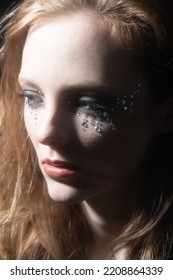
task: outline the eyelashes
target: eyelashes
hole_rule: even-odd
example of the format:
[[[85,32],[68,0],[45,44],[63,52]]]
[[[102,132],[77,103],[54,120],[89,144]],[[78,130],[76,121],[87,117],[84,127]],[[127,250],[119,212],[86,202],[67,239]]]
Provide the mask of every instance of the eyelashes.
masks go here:
[[[134,106],[133,101],[135,96],[141,93],[141,89],[143,84],[141,78],[136,89],[130,93],[122,96],[118,96],[114,93],[101,91],[86,90],[82,92],[78,90],[70,92],[66,95],[64,100],[62,104],[63,109],[67,112],[71,112],[75,116],[82,117],[81,124],[84,131],[89,127],[94,127],[96,132],[100,135],[102,131],[103,123],[109,126],[113,130],[115,130],[115,124],[112,120],[116,118],[114,114],[117,110],[122,111],[129,115],[133,114],[133,108]],[[32,114],[33,110],[35,115],[38,109],[44,109],[46,106],[46,100],[45,96],[41,93],[31,89],[24,89],[22,93],[18,94],[19,98],[24,100],[25,107],[24,109],[26,113],[28,112]]]
[[[85,132],[89,126],[94,127],[95,131],[100,135],[101,135],[102,129],[101,130],[102,125],[100,124],[104,121],[110,125],[114,131],[114,127],[111,116],[110,115],[113,110],[112,104],[111,100],[110,100],[103,98],[96,98],[89,96],[80,96],[72,98],[66,100],[65,105],[66,110],[73,113],[74,115],[78,116],[82,116],[81,126]],[[20,94],[18,96],[19,98],[24,100],[25,104],[25,110],[27,114],[28,109],[31,115],[34,110],[35,114],[37,111],[37,109],[44,108],[45,106],[44,96],[41,95],[41,94],[34,91],[29,90],[25,90]]]
[[[100,116],[103,114],[105,117],[105,112],[108,111],[113,111],[113,108],[111,104],[111,101],[107,102],[104,100],[102,100],[91,97],[83,96],[85,97],[81,97],[73,98],[75,99],[70,98],[67,103],[69,106],[69,110],[74,112],[75,113],[79,113],[77,112],[88,114],[90,114],[94,116]],[[45,102],[44,98],[41,94],[31,90],[25,90],[21,93],[17,95],[19,98],[24,100],[26,105],[31,109],[35,110],[39,108],[41,106],[45,106]]]
[[[25,105],[26,105],[32,109],[36,109],[40,107],[40,106],[44,106],[44,96],[42,95],[38,92],[31,90],[24,90],[22,93],[18,94],[18,98],[23,99],[25,101]]]
[[[82,113],[91,115],[96,116],[100,116],[105,115],[105,112],[109,112],[113,110],[111,102],[105,101],[107,100],[98,99],[91,97],[87,97],[81,97],[74,101],[74,102],[73,106],[76,113]],[[71,106],[72,105],[72,101],[70,101]]]

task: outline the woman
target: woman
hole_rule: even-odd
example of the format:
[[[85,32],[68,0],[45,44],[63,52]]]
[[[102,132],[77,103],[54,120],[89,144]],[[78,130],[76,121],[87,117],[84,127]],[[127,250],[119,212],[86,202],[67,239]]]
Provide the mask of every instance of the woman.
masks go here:
[[[146,0],[119,0],[115,1],[107,0],[94,1],[88,0],[28,0],[22,2],[14,11],[3,19],[1,25],[4,43],[1,49],[2,72],[1,77],[1,102],[2,106],[1,131],[1,219],[0,255],[2,259],[173,259],[172,233],[173,227],[172,133],[173,129],[172,60],[173,46],[172,33],[172,1]]]

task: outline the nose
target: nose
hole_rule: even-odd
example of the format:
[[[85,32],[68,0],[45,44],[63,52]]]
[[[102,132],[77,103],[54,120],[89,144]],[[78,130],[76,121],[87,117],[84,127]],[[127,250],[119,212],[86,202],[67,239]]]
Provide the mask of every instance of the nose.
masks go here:
[[[70,121],[69,121],[67,112],[63,112],[63,110],[58,110],[53,108],[49,108],[51,109],[44,111],[43,116],[38,125],[38,130],[37,134],[38,138],[37,138],[40,143],[44,145],[59,145],[57,144],[63,145],[69,143],[70,137],[71,132],[70,131],[72,126],[71,125]]]

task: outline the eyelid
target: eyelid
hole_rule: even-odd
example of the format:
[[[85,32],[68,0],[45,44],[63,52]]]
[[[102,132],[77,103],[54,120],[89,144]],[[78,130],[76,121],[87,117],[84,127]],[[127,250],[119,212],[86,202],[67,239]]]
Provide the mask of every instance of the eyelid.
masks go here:
[[[98,100],[99,99],[92,96],[83,95],[85,96],[81,96],[80,95],[79,100],[84,101],[96,101],[97,103]]]
[[[109,100],[111,99],[106,99],[106,100],[101,97],[99,99],[99,97],[97,98],[85,96],[84,97],[80,97],[79,100],[79,102],[82,102],[80,103],[84,102],[84,103],[86,102],[96,104],[98,104],[103,107],[107,107],[107,105],[111,105],[113,103]]]
[[[79,99],[80,102],[88,102],[90,103],[101,104],[99,105],[103,108],[113,107],[112,106],[115,102],[117,98],[115,98],[111,96],[105,96],[107,97],[100,96],[96,97],[92,96],[94,97],[90,96],[83,96],[82,98],[82,95]]]
[[[19,93],[17,95],[19,99],[27,98],[31,97],[40,98],[42,100],[44,99],[44,95],[37,91],[28,89],[25,89],[23,90]]]
[[[36,94],[42,97],[44,96],[40,91],[31,89],[23,89],[22,92],[25,93],[29,93],[27,94],[32,93],[33,95]]]

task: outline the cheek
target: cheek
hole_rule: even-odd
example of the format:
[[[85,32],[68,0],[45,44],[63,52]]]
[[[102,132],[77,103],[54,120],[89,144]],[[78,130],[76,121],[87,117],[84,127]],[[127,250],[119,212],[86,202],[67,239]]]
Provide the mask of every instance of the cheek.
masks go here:
[[[128,173],[135,168],[144,158],[147,152],[149,146],[153,139],[155,128],[154,130],[154,126],[146,125],[151,123],[147,121],[143,123],[139,120],[137,120],[142,118],[134,118],[131,116],[122,118],[120,119],[117,114],[116,121],[111,122],[107,122],[97,118],[93,119],[89,116],[84,116],[80,115],[75,121],[76,130],[81,143],[90,159],[90,166],[95,166],[105,167],[105,163],[110,170],[115,169],[119,173],[125,174],[125,169]],[[101,169],[105,170],[104,168]]]
[[[29,123],[33,125],[37,126],[38,116],[38,110],[35,110],[28,106],[27,102],[25,102],[24,109],[24,116],[25,124],[29,124]]]
[[[31,109],[27,104],[25,104],[24,109],[24,120],[26,129],[31,140],[34,146],[35,146],[36,134],[38,129],[38,125],[40,117],[40,113],[36,110]]]
[[[93,114],[89,114],[77,113],[74,119],[74,128],[79,141],[80,141],[81,145],[88,148],[95,149],[96,145],[96,144],[101,143],[106,141],[104,139],[111,135],[113,135],[111,134],[117,130],[117,126],[113,123],[111,118],[105,115],[105,117],[101,116],[102,117],[91,115]]]

